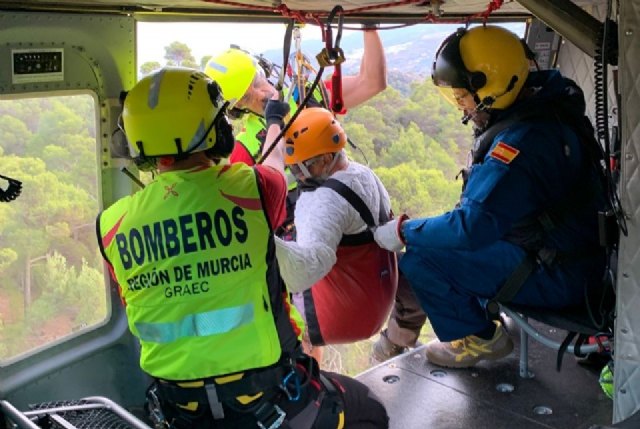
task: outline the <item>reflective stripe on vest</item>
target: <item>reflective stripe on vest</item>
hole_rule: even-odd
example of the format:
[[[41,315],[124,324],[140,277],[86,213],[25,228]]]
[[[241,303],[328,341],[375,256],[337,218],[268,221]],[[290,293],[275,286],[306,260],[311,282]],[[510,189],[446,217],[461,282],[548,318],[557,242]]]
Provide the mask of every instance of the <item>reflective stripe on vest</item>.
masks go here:
[[[234,329],[253,322],[254,318],[253,306],[247,304],[242,306],[211,311],[203,313],[188,315],[184,318],[176,322],[154,323],[136,322],[135,326],[138,332],[138,336],[141,340],[158,343],[167,343],[190,337],[202,337],[229,332]]]
[[[270,291],[267,281],[268,266],[267,255],[275,255],[271,231],[262,207],[255,170],[242,163],[200,170],[167,172],[161,174],[143,190],[119,200],[100,215],[100,230],[102,246],[121,288],[131,332],[140,339],[141,347],[140,365],[144,371],[155,377],[171,380],[189,380],[229,374],[271,365],[279,361],[282,351],[272,309]]]

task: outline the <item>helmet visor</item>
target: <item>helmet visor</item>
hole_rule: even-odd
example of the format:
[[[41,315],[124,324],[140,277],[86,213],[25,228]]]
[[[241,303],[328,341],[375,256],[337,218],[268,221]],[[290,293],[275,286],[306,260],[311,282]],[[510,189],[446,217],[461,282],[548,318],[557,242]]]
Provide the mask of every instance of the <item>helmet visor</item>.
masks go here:
[[[467,70],[460,54],[460,40],[467,31],[463,29],[459,29],[445,40],[441,45],[436,53],[432,69],[432,81],[438,87],[468,88],[469,84],[467,74]]]
[[[442,96],[451,104],[455,107],[461,110],[471,110],[475,109],[476,105],[475,99],[472,93],[467,90],[468,89],[463,88],[441,87],[437,87],[437,88]]]

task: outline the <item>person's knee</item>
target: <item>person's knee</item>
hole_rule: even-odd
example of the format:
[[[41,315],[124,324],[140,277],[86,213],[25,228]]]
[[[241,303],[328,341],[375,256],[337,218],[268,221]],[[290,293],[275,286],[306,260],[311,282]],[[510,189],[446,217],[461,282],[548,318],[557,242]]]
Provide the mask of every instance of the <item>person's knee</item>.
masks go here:
[[[370,416],[370,424],[365,423],[359,428],[364,429],[370,428],[373,429],[385,429],[389,427],[389,417],[386,408],[380,399],[368,388],[368,412]],[[354,428],[358,428],[360,426],[353,426]]]
[[[332,373],[325,373],[339,388],[342,394],[345,422],[345,428],[362,429],[385,429],[389,427],[389,419],[386,408],[380,399],[365,385],[357,380],[343,375]]]

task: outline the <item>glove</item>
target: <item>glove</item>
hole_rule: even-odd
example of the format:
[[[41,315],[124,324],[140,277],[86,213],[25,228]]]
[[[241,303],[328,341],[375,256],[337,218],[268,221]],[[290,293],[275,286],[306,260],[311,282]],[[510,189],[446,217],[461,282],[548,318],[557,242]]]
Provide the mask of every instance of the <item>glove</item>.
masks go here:
[[[403,222],[409,218],[404,213],[403,215],[377,227],[374,232],[374,239],[380,247],[396,253],[404,248],[406,244],[402,235],[401,230]]]
[[[280,128],[284,128],[284,117],[287,116],[290,110],[290,107],[288,103],[276,100],[271,99],[266,103],[265,111],[264,115],[267,123],[267,129],[271,125],[276,124],[280,126]]]

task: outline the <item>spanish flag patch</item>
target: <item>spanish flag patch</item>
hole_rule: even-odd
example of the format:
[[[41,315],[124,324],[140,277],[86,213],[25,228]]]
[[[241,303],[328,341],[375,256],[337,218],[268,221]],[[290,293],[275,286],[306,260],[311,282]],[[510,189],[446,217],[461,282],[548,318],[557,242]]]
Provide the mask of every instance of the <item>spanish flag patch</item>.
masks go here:
[[[490,153],[490,156],[506,164],[509,164],[516,158],[520,151],[517,149],[503,142],[499,142]]]

